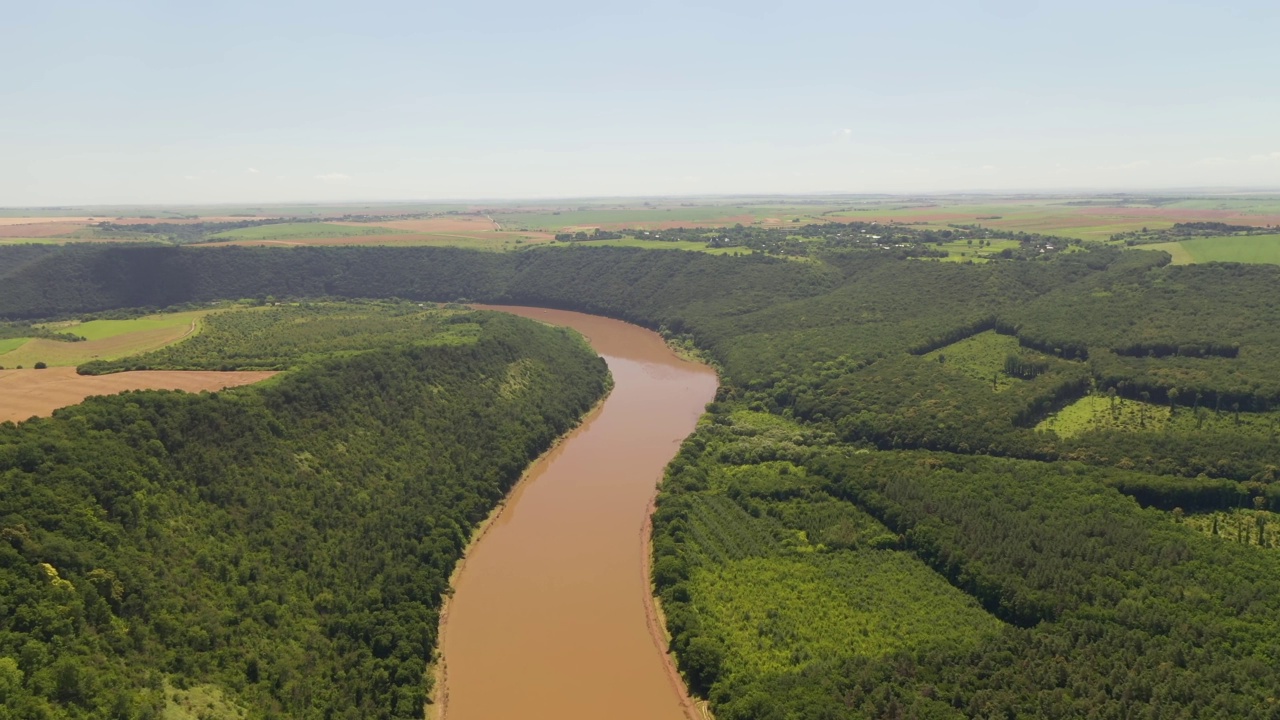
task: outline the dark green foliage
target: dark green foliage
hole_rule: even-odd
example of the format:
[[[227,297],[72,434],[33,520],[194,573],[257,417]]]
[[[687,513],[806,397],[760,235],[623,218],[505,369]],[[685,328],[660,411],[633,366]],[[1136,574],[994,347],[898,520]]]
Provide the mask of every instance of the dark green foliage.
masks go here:
[[[1196,532],[1174,512],[1274,508],[1280,500],[1280,442],[1259,414],[1250,433],[1231,431],[1229,416],[1271,410],[1280,402],[1280,269],[1229,265],[1168,267],[1166,254],[1100,248],[1041,256],[1033,238],[1008,260],[970,266],[903,259],[929,244],[919,228],[883,227],[876,242],[849,225],[790,229],[784,241],[746,227],[731,233],[761,253],[743,257],[586,247],[499,255],[445,249],[319,248],[290,250],[133,248],[81,249],[30,256],[0,284],[0,316],[23,319],[117,307],[232,298],[349,296],[526,303],[592,312],[630,320],[691,341],[722,367],[724,383],[710,417],[671,464],[655,516],[653,573],[681,669],[722,718],[1157,718],[1272,718],[1280,695],[1280,558],[1272,549]],[[1189,420],[1122,430],[1085,430],[1068,438],[1032,429],[1040,419],[1087,393],[1142,401],[1143,412],[1222,415],[1211,429]],[[244,335],[250,348],[266,334],[281,337],[243,365],[302,351],[305,337],[263,327]],[[92,684],[60,670],[61,689],[72,706]],[[40,468],[39,444],[14,456],[18,467]],[[390,396],[374,393],[352,399],[357,406],[394,406]],[[263,645],[253,672],[264,678],[270,655]],[[388,318],[384,331],[396,338],[407,326]],[[0,689],[15,676],[0,663]],[[187,452],[221,454],[194,441]],[[339,442],[361,447],[371,440],[354,436]]]
[[[314,363],[267,385],[214,394],[143,392],[90,400],[47,419],[0,426],[0,692],[12,717],[158,717],[162,673],[179,684],[214,682],[260,717],[419,718],[426,695],[424,671],[435,644],[439,599],[472,528],[498,502],[531,460],[570,426],[605,391],[606,369],[580,340],[564,331],[490,313],[463,318],[479,327],[473,342],[443,346],[395,347]],[[504,383],[515,370],[519,384]]]

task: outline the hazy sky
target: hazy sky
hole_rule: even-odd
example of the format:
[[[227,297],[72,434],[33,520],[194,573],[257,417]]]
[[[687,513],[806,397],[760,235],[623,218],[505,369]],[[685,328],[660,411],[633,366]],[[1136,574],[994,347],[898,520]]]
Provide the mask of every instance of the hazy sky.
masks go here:
[[[1280,4],[1276,0],[1049,2],[991,0],[983,2],[483,2],[119,2],[6,3],[0,57],[0,205],[530,197],[705,193],[902,192],[975,189],[1146,188],[1202,186],[1280,186]]]

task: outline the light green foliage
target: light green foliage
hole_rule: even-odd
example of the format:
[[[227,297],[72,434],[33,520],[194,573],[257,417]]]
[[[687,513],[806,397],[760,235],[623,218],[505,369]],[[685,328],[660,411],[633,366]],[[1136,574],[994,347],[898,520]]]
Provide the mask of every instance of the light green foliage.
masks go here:
[[[1266,548],[1280,548],[1280,513],[1265,510],[1247,509],[1235,509],[1228,511],[1192,514],[1180,517],[1176,514],[1170,515],[1176,522],[1180,522],[1203,533],[1226,541]]]
[[[1116,430],[1131,432],[1167,432],[1183,434],[1199,432],[1219,432],[1257,437],[1276,438],[1280,433],[1280,412],[1238,412],[1180,406],[1172,409],[1168,406],[1096,393],[1092,393],[1074,402],[1040,422],[1035,429],[1039,431],[1052,431],[1067,439],[1091,431]]]
[[[327,223],[277,223],[250,227],[227,231],[210,236],[214,240],[277,240],[323,238],[350,237],[400,234],[404,231],[372,225],[342,225]]]
[[[209,684],[200,684],[181,689],[175,687],[166,679],[164,686],[165,706],[159,720],[239,720],[248,716],[247,710],[227,697],[226,693],[217,686]]]
[[[695,605],[701,609],[705,629],[726,646],[725,675],[730,679],[739,674],[757,677],[801,671],[814,660],[853,655],[875,658],[902,649],[920,649],[940,643],[949,646],[975,645],[981,638],[996,633],[1002,624],[910,554],[888,550],[866,550],[793,557],[749,557],[693,570],[689,587]]]

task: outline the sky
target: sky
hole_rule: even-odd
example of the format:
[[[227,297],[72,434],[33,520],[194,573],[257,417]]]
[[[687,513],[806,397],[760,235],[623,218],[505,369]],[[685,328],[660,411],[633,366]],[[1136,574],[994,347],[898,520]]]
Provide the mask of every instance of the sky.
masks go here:
[[[8,3],[0,46],[0,206],[529,198],[770,193],[1110,190],[1207,187],[1280,189],[1280,56],[1275,47],[1280,11],[1276,0],[1049,2],[1030,0],[856,2],[485,1],[117,2]]]

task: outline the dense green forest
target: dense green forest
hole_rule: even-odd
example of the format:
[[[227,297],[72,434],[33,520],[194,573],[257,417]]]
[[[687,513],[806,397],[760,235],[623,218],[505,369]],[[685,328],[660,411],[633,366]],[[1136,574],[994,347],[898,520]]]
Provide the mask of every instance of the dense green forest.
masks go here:
[[[297,369],[259,386],[218,393],[137,392],[91,400],[47,418],[0,426],[0,718],[159,718],[171,696],[195,688],[259,718],[420,718],[427,690],[423,673],[434,649],[439,599],[473,527],[496,505],[530,461],[573,424],[606,390],[607,370],[581,339],[571,333],[492,313],[454,313],[369,304],[276,308],[228,313],[201,335],[210,344],[188,348],[192,360],[237,343],[236,329],[259,322],[307,327],[307,339],[287,338],[261,352],[271,366],[289,357]],[[315,351],[327,344],[341,351],[327,355]]]
[[[432,248],[304,248],[294,249],[67,248],[29,256],[0,283],[0,317],[20,321],[123,307],[246,298],[363,297],[408,299],[386,307],[413,315],[413,303],[467,300],[538,305],[591,312],[637,322],[703,352],[722,372],[718,401],[669,469],[655,518],[654,576],[682,672],[721,718],[1079,717],[1154,718],[1276,717],[1280,712],[1280,595],[1275,510],[1280,509],[1280,299],[1280,268],[1223,264],[1171,267],[1166,253],[1079,246],[1049,253],[1043,237],[1021,238],[1017,249],[982,265],[930,262],[919,228],[893,228],[914,239],[888,244],[845,238],[849,225],[832,225],[805,241],[803,258],[764,252],[738,257],[589,246],[496,255]],[[248,352],[236,367],[277,367],[301,336],[245,327],[227,352]],[[195,343],[128,362],[148,368],[195,362]]]

